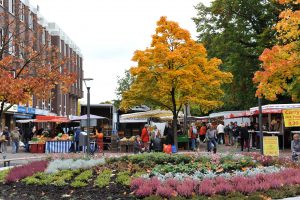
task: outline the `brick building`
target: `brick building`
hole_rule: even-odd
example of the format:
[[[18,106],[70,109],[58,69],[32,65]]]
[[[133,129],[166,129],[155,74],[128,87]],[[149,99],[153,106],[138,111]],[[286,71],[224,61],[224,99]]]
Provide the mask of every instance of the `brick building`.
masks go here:
[[[53,95],[48,99],[37,99],[34,95],[31,101],[22,105],[17,105],[17,108],[11,109],[6,113],[5,119],[5,124],[11,126],[14,120],[20,118],[32,118],[36,115],[55,115],[62,116],[79,115],[78,110],[78,99],[83,97],[82,83],[83,75],[83,59],[80,50],[70,38],[54,23],[48,23],[44,17],[39,13],[39,7],[35,8],[30,5],[29,0],[0,0],[0,33],[1,45],[5,34],[7,31],[4,27],[8,27],[7,23],[11,23],[8,32],[8,37],[10,37],[10,29],[19,30],[21,25],[26,27],[26,31],[18,36],[20,41],[22,40],[27,41],[34,37],[34,50],[40,51],[42,46],[49,45],[55,46],[59,51],[58,53],[64,58],[70,58],[74,59],[74,63],[69,61],[65,63],[68,70],[77,74],[77,81],[72,85],[68,94],[62,94],[59,84],[56,87],[51,93]],[[22,43],[17,44],[11,43],[7,49],[7,53],[18,55],[22,53],[20,46]]]

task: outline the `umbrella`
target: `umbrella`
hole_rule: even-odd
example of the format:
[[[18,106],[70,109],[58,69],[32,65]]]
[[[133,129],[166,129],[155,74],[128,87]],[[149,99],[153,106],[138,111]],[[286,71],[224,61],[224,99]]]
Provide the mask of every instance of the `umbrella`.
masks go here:
[[[87,115],[83,115],[81,116],[77,116],[71,119],[72,121],[87,120]],[[90,119],[108,119],[105,117],[94,115],[91,114],[90,117]]]

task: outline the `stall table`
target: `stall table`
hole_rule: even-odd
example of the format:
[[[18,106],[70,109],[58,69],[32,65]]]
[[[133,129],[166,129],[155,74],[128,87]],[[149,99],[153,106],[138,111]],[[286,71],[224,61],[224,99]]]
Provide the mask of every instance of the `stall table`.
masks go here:
[[[30,142],[28,143],[29,145],[29,149],[30,153],[45,153],[45,143]]]
[[[46,144],[46,153],[68,153],[70,148],[73,141],[67,140],[65,141],[47,141]]]

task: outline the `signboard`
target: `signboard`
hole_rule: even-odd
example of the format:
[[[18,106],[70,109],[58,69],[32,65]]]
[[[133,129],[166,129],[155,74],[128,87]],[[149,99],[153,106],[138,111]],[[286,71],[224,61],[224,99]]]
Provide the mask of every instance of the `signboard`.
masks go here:
[[[6,111],[10,112],[17,112],[18,110],[18,105],[15,104]],[[6,103],[4,105],[4,110],[12,104]]]
[[[97,126],[97,119],[90,119],[90,127],[94,127]],[[80,122],[80,126],[83,127],[87,127],[87,120],[81,120]]]
[[[286,109],[288,110],[283,110],[283,114],[284,118],[285,127],[299,127],[300,125],[300,109]]]
[[[279,156],[279,147],[278,136],[264,136],[263,139],[263,153],[264,155],[273,156]]]
[[[26,113],[27,112],[26,107],[20,106],[18,106],[18,110],[16,110],[20,113]]]

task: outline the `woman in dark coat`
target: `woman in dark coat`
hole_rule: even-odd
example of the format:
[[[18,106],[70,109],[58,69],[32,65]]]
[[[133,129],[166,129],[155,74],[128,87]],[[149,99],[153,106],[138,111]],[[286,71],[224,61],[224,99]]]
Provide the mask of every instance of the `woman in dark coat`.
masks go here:
[[[240,139],[241,146],[241,151],[245,150],[244,149],[244,145],[246,144],[246,148],[248,148],[248,153],[249,151],[249,133],[247,128],[243,122],[241,125],[240,132],[241,141]]]

